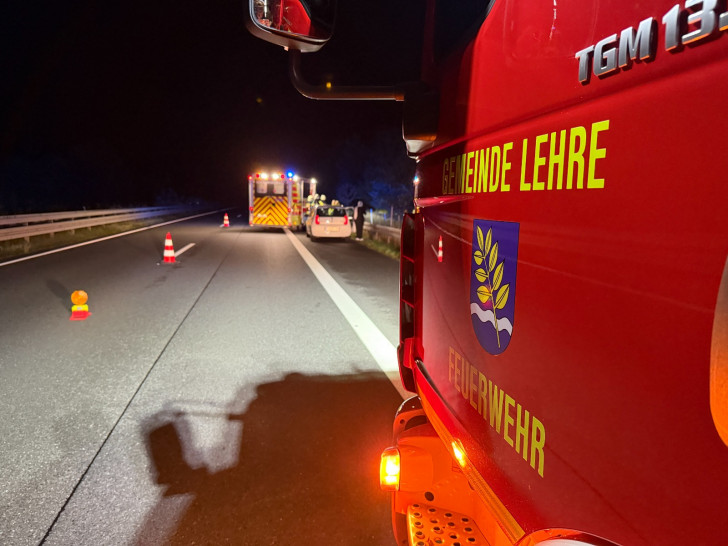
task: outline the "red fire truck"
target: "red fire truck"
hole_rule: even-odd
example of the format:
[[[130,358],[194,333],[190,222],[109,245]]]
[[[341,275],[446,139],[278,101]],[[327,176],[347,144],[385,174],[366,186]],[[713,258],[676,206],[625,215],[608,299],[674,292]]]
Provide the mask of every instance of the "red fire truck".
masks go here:
[[[291,49],[293,81],[303,93],[316,98],[384,98],[404,100],[403,132],[410,155],[417,160],[416,212],[406,218],[402,231],[399,359],[402,383],[414,394],[395,416],[393,446],[382,454],[382,485],[392,491],[393,527],[398,544],[578,545],[721,544],[728,540],[728,180],[723,144],[728,136],[728,7],[717,0],[556,0],[552,2],[427,0],[421,83],[392,88],[319,89],[306,85],[298,71],[299,53],[323,46],[325,33],[298,36],[249,23],[255,33]]]

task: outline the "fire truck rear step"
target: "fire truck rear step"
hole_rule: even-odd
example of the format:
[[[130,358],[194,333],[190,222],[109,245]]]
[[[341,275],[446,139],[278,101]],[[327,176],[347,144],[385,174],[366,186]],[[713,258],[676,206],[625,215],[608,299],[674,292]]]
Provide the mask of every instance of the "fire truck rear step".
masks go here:
[[[472,519],[466,515],[440,508],[424,504],[413,504],[408,507],[407,516],[410,544],[414,546],[467,546],[472,545],[487,546],[488,543]]]

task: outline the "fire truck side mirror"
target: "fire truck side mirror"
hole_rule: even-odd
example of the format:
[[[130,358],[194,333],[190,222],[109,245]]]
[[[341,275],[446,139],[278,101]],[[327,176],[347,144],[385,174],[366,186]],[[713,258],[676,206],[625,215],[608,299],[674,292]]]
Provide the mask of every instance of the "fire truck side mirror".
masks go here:
[[[289,49],[289,74],[294,87],[305,97],[322,100],[385,100],[404,101],[403,134],[410,155],[417,155],[434,144],[438,127],[439,94],[434,89],[422,82],[381,85],[332,86],[331,82],[321,85],[312,85],[305,79],[301,69],[301,53],[318,51],[331,37],[335,20],[336,0],[249,0],[246,16],[246,26],[254,36]]]
[[[336,0],[248,0],[248,9],[246,15],[246,26],[253,35],[267,41],[287,48],[304,52],[313,52],[321,48],[331,37],[333,30],[335,15]]]

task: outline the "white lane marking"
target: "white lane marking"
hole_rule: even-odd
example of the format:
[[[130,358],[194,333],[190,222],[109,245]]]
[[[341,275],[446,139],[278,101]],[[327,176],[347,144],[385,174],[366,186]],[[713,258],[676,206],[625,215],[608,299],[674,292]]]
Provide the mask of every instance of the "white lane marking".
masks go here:
[[[194,246],[195,246],[195,243],[189,243],[189,244],[185,246],[179,250],[174,253],[175,257],[177,257],[179,256]]]
[[[229,209],[221,209],[213,211],[182,218],[161,223],[146,227],[120,233],[93,240],[75,244],[56,249],[51,250],[32,255],[19,258],[5,262],[0,263],[0,267],[6,266],[11,264],[33,259],[52,254],[61,252],[75,248],[84,246],[115,238],[124,236],[158,227],[175,223],[211,214],[218,213],[223,210]]]
[[[309,267],[324,289],[341,312],[371,355],[402,397],[406,399],[414,395],[404,389],[401,384],[397,359],[396,349],[363,311],[289,229],[285,228],[284,231],[295,248]]]

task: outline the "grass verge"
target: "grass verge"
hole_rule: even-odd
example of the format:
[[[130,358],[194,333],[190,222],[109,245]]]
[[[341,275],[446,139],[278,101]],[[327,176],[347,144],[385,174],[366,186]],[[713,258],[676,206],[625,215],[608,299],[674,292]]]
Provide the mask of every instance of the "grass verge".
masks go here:
[[[400,250],[398,245],[391,244],[383,241],[372,239],[370,233],[364,230],[363,237],[363,241],[357,242],[379,253],[396,260],[400,260]]]

